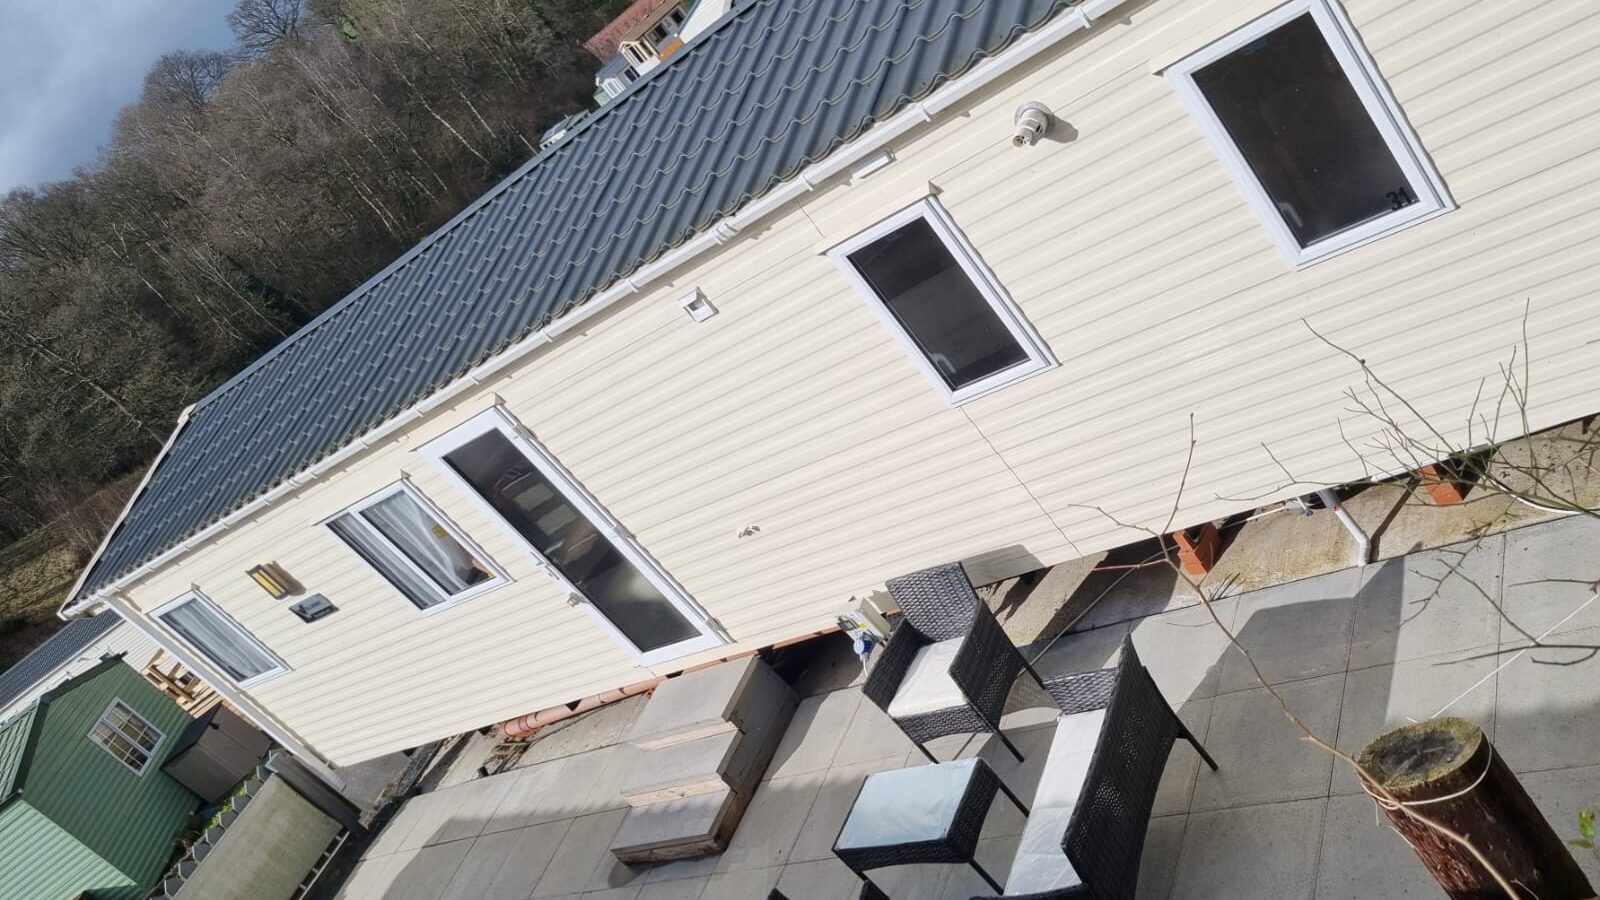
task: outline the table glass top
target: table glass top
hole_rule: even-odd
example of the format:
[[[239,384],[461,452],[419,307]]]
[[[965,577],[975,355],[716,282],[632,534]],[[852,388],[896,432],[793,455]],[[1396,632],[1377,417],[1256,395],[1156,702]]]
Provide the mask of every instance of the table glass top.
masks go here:
[[[851,849],[892,846],[945,838],[949,832],[955,815],[979,760],[975,758],[877,773],[867,777],[837,841],[836,847]]]

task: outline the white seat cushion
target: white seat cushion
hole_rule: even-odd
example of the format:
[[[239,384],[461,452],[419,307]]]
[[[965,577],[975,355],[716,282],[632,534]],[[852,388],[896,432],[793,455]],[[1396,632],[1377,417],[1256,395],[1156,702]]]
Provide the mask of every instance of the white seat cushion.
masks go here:
[[[962,642],[961,637],[927,645],[919,649],[887,710],[891,718],[902,718],[966,705],[966,699],[949,674],[949,668]]]
[[[1006,894],[1026,894],[1067,888],[1080,884],[1081,880],[1062,850],[1061,844],[1084,783],[1105,715],[1104,708],[1058,718],[1055,732],[1030,813],[1006,882]]]

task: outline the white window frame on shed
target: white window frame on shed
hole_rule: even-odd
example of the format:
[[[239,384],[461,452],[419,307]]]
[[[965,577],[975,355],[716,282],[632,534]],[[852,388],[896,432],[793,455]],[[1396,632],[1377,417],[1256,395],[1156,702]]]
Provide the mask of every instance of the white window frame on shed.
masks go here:
[[[406,479],[402,479],[327,518],[320,523],[343,546],[354,555],[371,571],[391,587],[412,607],[424,615],[432,615],[451,608],[511,582],[509,575],[475,542],[470,539],[448,516]],[[430,575],[413,561],[407,553],[360,514],[364,511],[397,494],[404,494],[427,514],[456,542],[487,570],[488,580],[451,595]],[[331,528],[334,521],[346,517],[383,548],[388,558],[386,563],[404,568],[433,589],[440,600],[428,606],[420,606],[377,565]]]
[[[156,621],[178,641],[187,646],[201,659],[211,666],[221,677],[226,678],[240,688],[250,688],[289,671],[287,664],[249,631],[241,625],[198,589],[194,588],[157,608],[151,614],[152,620]],[[163,617],[175,609],[187,603],[197,603],[211,612],[224,626],[233,630],[246,642],[252,645],[274,663],[273,667],[249,678],[236,681],[207,649],[194,643],[170,625]]]
[[[995,392],[1059,365],[1049,348],[937,199],[930,196],[910,205],[826,251],[828,256],[893,336],[904,351],[951,406],[959,406]],[[952,388],[918,343],[848,256],[919,219],[925,220],[970,281],[998,317],[1002,325],[1026,356],[1026,360],[959,388]]]
[[[119,698],[112,698],[88,733],[87,738],[135,774],[142,777],[149,769],[164,744],[166,735],[131,705]],[[137,720],[144,729],[154,734],[156,739],[153,745],[147,749],[121,726],[109,720],[112,711],[119,706],[124,710],[127,718]],[[144,755],[143,765],[137,768],[106,744],[96,732],[102,725],[131,745],[136,753]]]
[[[1166,68],[1165,75],[1288,262],[1298,269],[1379,239],[1454,209],[1454,204],[1443,181],[1365,48],[1341,4],[1335,0],[1292,0]],[[1309,12],[1403,175],[1415,201],[1386,214],[1301,246],[1249,163],[1194,80],[1194,73]]]
[[[671,576],[565,467],[504,408],[496,405],[417,449],[492,521],[528,552],[542,572],[568,593],[568,605],[580,608],[629,653],[637,666],[645,667],[676,659],[729,643],[717,624]],[[444,458],[452,452],[489,431],[498,431],[559,491],[563,498],[583,515],[619,552],[688,622],[699,636],[643,652],[526,538],[495,507]]]

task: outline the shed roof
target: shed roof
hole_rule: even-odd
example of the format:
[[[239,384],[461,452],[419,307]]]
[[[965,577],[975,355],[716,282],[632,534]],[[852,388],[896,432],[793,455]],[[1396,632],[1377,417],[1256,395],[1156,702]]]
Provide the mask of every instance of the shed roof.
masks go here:
[[[335,452],[529,334],[762,195],[1080,0],[761,0],[742,6],[481,198],[412,250],[200,402],[96,559],[74,600],[90,595]]]
[[[115,612],[106,612],[93,617],[69,622],[26,656],[0,674],[0,709],[11,704],[62,666],[80,657],[84,650],[122,622]]]
[[[39,716],[39,705],[35,703],[11,718],[0,724],[0,805],[11,799],[19,790],[35,723]]]

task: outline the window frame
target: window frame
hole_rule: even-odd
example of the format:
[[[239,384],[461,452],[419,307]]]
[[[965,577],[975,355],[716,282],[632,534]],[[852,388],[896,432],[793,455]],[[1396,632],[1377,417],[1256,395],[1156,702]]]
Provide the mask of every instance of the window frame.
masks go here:
[[[732,641],[719,624],[567,468],[505,408],[497,404],[423,444],[416,449],[471,502],[527,553],[540,572],[568,594],[568,605],[580,608],[630,655],[636,666],[648,667],[726,645]],[[445,458],[451,453],[489,431],[498,431],[560,492],[564,499],[582,514],[700,632],[700,636],[649,651],[641,650],[467,480]]]
[[[219,675],[241,689],[247,689],[291,671],[290,667],[264,643],[196,587],[161,605],[150,613],[151,619],[158,623],[178,641],[189,648]],[[227,625],[235,630],[264,655],[275,663],[274,667],[242,681],[233,679],[222,665],[217,662],[205,649],[195,644],[167,623],[163,617],[173,610],[188,602],[196,602],[208,608]]]
[[[1341,4],[1334,0],[1292,0],[1170,65],[1165,71],[1168,81],[1286,260],[1296,270],[1362,246],[1453,210],[1455,206],[1442,179],[1388,87]],[[1416,202],[1302,247],[1247,160],[1195,82],[1193,73],[1306,14],[1310,15],[1416,197]]]
[[[407,479],[403,478],[330,516],[318,523],[344,548],[401,597],[413,609],[424,616],[433,615],[459,605],[513,581],[508,573],[435,504],[424,495]],[[434,519],[459,544],[490,570],[491,578],[454,595],[447,595],[432,577],[418,565],[397,545],[359,513],[399,493],[404,493]],[[420,607],[379,568],[333,530],[331,522],[350,516],[373,539],[388,550],[399,564],[437,589],[444,600],[431,606]]]
[[[86,735],[87,739],[129,770],[139,777],[143,777],[154,763],[165,743],[167,735],[139,711],[119,697],[114,696],[101,713]],[[137,742],[119,727],[109,722],[107,718],[113,709],[119,705],[126,709],[131,718],[137,718],[144,727],[156,735],[156,742],[149,751],[144,751]],[[115,753],[97,738],[95,731],[102,723],[140,751],[147,754],[143,767],[135,768]]]
[[[1048,346],[955,223],[949,213],[935,197],[929,196],[913,203],[829,249],[826,254],[905,352],[951,407],[959,407],[1060,365]],[[849,259],[849,255],[919,219],[927,223],[1027,357],[1025,361],[959,388],[952,388],[906,327],[900,322],[888,305]]]

